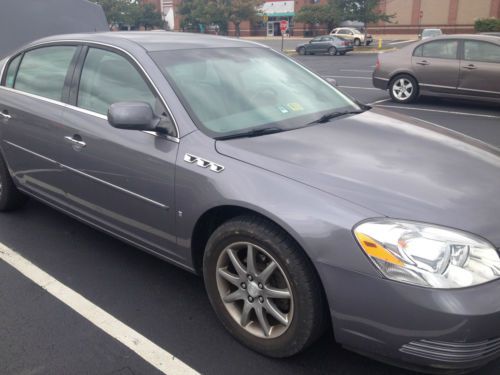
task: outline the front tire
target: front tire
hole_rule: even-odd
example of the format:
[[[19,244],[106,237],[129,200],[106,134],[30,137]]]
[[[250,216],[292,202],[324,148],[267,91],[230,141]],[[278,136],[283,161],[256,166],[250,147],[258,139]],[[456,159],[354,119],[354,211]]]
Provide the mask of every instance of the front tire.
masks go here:
[[[305,55],[306,53],[305,47],[300,47],[298,50],[299,55]]]
[[[392,79],[389,85],[389,92],[392,100],[398,103],[410,103],[415,101],[418,97],[419,92],[418,82],[411,76],[407,74],[402,74],[397,76]]]
[[[324,299],[321,285],[310,261],[294,241],[280,228],[266,219],[254,216],[241,216],[222,224],[212,235],[207,244],[204,256],[203,270],[206,289],[211,303],[218,317],[227,330],[241,343],[258,352],[267,356],[279,358],[291,356],[301,351],[314,342],[323,331],[324,321]]]
[[[0,212],[5,211],[11,211],[19,208],[23,206],[27,199],[27,197],[18,190],[15,185],[9,173],[6,163],[1,154],[0,155]]]

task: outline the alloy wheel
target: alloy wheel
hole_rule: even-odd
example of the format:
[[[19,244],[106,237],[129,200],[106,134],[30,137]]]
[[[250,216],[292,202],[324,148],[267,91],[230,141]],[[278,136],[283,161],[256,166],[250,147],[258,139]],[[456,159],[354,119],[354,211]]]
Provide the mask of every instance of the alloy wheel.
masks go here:
[[[412,95],[414,91],[414,88],[412,82],[405,78],[399,78],[394,83],[392,89],[392,91],[394,95],[397,99],[401,101],[405,101],[409,99]]]
[[[230,245],[221,252],[217,262],[216,277],[218,290],[225,307],[233,319],[246,331],[254,336],[269,339],[277,338],[286,332],[292,321],[294,312],[293,295],[289,280],[277,261],[267,252],[257,245],[247,242],[238,242]]]

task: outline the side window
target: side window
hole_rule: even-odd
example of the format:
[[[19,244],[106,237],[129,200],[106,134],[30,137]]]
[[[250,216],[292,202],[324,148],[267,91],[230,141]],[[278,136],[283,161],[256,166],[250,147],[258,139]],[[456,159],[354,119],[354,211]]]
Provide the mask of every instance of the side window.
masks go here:
[[[22,54],[15,58],[11,61],[7,70],[5,81],[5,86],[11,88],[13,88],[16,74],[21,60]]]
[[[312,42],[319,42],[323,39],[320,37],[317,37],[313,38]]]
[[[109,107],[111,104],[124,101],[141,101],[149,103],[155,110],[156,98],[143,78],[133,65],[125,58],[118,54],[108,51],[94,48],[90,48],[87,55],[83,68],[80,81],[77,106],[100,114],[106,115]]]
[[[418,57],[422,57],[423,53],[423,47],[422,45],[418,47],[414,50],[413,56]]]
[[[456,59],[457,57],[458,45],[458,41],[454,40],[448,41],[450,40],[440,40],[438,41],[430,42],[422,45],[423,48],[422,53],[422,57],[432,58],[451,59]]]
[[[14,84],[14,88],[18,90],[59,101],[62,101],[62,93],[67,72],[77,47],[73,46],[50,46],[29,51],[25,53],[20,65]]]
[[[500,46],[490,43],[480,41],[466,40],[464,43],[464,59],[468,61],[490,62],[493,63],[500,63]]]

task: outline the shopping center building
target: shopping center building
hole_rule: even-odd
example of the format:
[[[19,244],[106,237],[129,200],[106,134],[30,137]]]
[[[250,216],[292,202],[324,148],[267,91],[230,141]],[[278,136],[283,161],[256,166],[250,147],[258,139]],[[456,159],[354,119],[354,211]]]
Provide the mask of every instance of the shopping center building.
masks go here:
[[[382,22],[368,26],[369,32],[379,34],[417,34],[423,27],[439,27],[446,33],[472,32],[475,19],[493,17],[500,18],[500,0],[380,0],[379,9],[383,12],[394,16],[390,23]],[[290,25],[289,31],[292,36],[300,36],[325,33],[328,31],[324,25],[310,25],[299,23],[294,21],[296,15],[304,5],[327,3],[327,0],[282,0],[278,1],[265,1],[261,9],[263,15],[262,21],[252,24],[247,21],[242,22],[240,26],[242,36],[252,35],[257,36],[280,36],[279,21],[288,20]],[[183,0],[143,0],[144,3],[153,3],[162,14],[171,30],[180,30],[180,17],[175,11],[176,6]],[[234,24],[229,24],[229,35],[235,35]]]

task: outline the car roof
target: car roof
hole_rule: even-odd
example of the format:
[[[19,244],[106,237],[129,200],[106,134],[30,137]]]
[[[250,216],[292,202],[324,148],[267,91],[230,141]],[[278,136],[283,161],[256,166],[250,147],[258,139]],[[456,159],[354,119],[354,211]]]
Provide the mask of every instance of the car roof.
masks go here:
[[[65,41],[88,42],[102,43],[126,49],[132,45],[141,47],[149,52],[171,50],[213,48],[242,47],[260,47],[269,48],[258,43],[227,37],[178,32],[156,31],[140,31],[112,32],[107,32],[58,35],[44,38],[31,43],[29,46],[45,43]]]
[[[432,41],[447,39],[464,39],[477,40],[488,41],[493,42],[498,44],[500,39],[496,36],[489,35],[475,34],[451,34],[449,35],[443,35],[436,37],[432,38]],[[430,42],[430,40],[426,40],[425,42]]]

